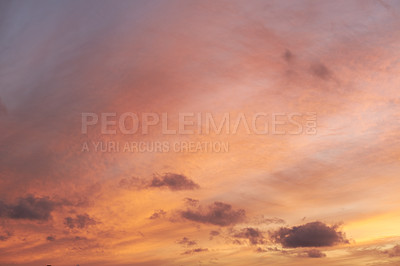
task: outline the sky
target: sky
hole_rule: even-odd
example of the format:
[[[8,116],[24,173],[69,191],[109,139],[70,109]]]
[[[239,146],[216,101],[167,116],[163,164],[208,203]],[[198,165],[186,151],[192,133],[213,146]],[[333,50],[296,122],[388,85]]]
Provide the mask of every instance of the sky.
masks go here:
[[[399,265],[400,261],[400,91],[400,2],[387,0],[344,1],[196,1],[103,1],[2,1],[0,8],[0,265],[111,265],[115,266],[144,265]],[[228,126],[219,131],[207,124],[207,116],[219,125],[228,113]],[[136,133],[126,133],[137,125]]]

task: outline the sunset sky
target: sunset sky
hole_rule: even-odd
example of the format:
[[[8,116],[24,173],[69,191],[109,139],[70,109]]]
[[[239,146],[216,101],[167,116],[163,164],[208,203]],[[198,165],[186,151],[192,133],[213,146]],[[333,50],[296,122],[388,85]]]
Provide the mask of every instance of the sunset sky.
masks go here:
[[[48,265],[113,266],[144,265],[400,265],[400,0],[280,1],[121,0],[115,1],[16,1],[0,0],[0,265]],[[136,134],[125,134],[119,122],[124,115],[133,113],[140,119]],[[226,113],[230,115],[228,131],[208,132],[204,119],[209,115],[219,124]],[[181,147],[191,143],[226,144],[230,150],[189,150]],[[182,114],[195,114],[185,126],[194,133],[186,134],[180,132]],[[259,113],[266,114],[257,121],[257,130],[268,124],[268,132],[259,134],[253,130],[252,119]],[[159,119],[144,132],[147,113]],[[145,145],[143,150],[123,150],[126,145]],[[242,114],[245,118],[233,133],[234,123]],[[166,150],[151,150],[158,143],[170,148]],[[133,128],[134,122],[128,118],[126,128]],[[311,119],[316,131],[307,131]],[[115,130],[115,134],[105,134],[103,128]],[[281,120],[273,131],[275,115]],[[163,125],[163,114],[168,115],[168,125]],[[166,134],[164,126],[177,132]]]

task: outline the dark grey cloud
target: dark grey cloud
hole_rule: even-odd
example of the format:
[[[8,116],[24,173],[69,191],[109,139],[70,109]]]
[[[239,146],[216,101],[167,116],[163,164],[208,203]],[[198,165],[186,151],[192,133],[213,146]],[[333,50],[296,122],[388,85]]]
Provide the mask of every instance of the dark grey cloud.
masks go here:
[[[284,60],[289,63],[290,62],[294,59],[294,54],[288,49],[286,49],[285,53],[283,55]]]
[[[193,190],[201,187],[193,181],[187,177],[183,175],[172,173],[167,173],[161,176],[153,176],[152,180],[148,181],[148,180],[136,177],[124,178],[120,180],[119,185],[121,187],[129,189],[134,189],[139,190],[151,188],[167,188],[174,191],[183,190]]]
[[[213,240],[214,238],[215,237],[220,235],[220,232],[218,231],[212,230],[211,232],[210,230],[209,236],[209,240]]]
[[[282,227],[276,231],[270,233],[271,239],[276,243],[280,243],[284,247],[288,248],[305,247],[313,247],[332,246],[336,244],[343,243],[348,243],[344,233],[338,230],[338,225],[329,226],[321,222],[317,221],[298,226],[288,227]]]
[[[53,236],[47,236],[46,239],[48,241],[55,241],[55,237]]]
[[[250,243],[250,244],[254,245],[259,244],[264,244],[266,241],[265,237],[259,229],[255,228],[247,227],[249,228],[244,228],[240,230],[240,231],[233,234],[233,237],[238,238],[244,239],[248,239]]]
[[[215,202],[205,208],[200,206],[196,208],[189,208],[185,211],[181,211],[181,215],[182,217],[195,222],[212,224],[222,226],[226,226],[236,224],[242,222],[246,217],[245,210],[241,209],[234,210],[230,204],[219,202]]]
[[[216,236],[220,235],[220,232],[213,230],[211,231],[210,232],[210,236]]]
[[[310,69],[311,73],[312,74],[317,77],[321,79],[327,80],[328,79],[332,77],[332,74],[328,67],[321,63],[315,63],[317,64],[313,64]]]
[[[79,236],[76,236],[72,239],[75,241],[83,241],[90,240],[88,238]]]
[[[24,198],[19,198],[16,204],[7,204],[0,200],[0,217],[14,219],[18,219],[39,220],[43,221],[47,220],[51,217],[51,213],[60,203],[49,199],[48,197],[44,197],[40,198],[30,195]]]
[[[76,217],[75,218],[71,217],[66,217],[64,220],[64,222],[65,226],[71,229],[78,228],[78,229],[82,229],[88,227],[88,226],[97,224],[97,222],[87,214],[79,214],[81,215],[76,215]]]
[[[4,231],[4,232],[0,234],[0,241],[5,241],[9,239],[12,235],[12,233],[8,231]]]
[[[151,182],[150,187],[167,187],[171,190],[191,190],[198,189],[199,187],[200,186],[185,176],[183,175],[171,173],[168,173],[160,177],[154,176]]]
[[[194,249],[188,250],[181,254],[183,255],[187,255],[196,253],[205,252],[209,250],[206,248],[196,248]]]
[[[311,258],[319,258],[326,257],[326,254],[316,249],[310,249],[312,250],[308,250],[306,253],[307,256]]]
[[[185,246],[190,246],[197,245],[197,242],[186,237],[183,237],[182,239],[177,242],[179,244]]]
[[[190,198],[185,198],[184,201],[185,199],[185,204],[189,206],[196,207],[199,205],[199,200],[194,199]]]
[[[148,218],[151,219],[156,219],[165,217],[166,213],[164,210],[161,209],[156,211]]]

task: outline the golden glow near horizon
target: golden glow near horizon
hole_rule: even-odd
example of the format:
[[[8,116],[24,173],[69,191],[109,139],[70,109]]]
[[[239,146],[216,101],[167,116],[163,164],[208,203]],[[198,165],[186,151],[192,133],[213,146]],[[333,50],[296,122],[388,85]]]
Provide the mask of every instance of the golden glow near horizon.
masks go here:
[[[91,1],[79,2],[38,0],[34,2],[4,1],[0,3],[0,265],[347,265],[398,265],[400,258],[400,181],[400,96],[398,87],[400,83],[400,2],[396,1],[223,1]]]

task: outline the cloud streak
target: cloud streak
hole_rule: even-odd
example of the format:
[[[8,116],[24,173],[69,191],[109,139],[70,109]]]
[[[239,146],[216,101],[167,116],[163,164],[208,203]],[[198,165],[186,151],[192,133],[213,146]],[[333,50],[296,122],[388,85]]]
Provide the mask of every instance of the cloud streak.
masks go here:
[[[208,250],[207,248],[196,248],[194,249],[188,250],[181,254],[184,255],[188,255],[197,253],[209,251]]]

